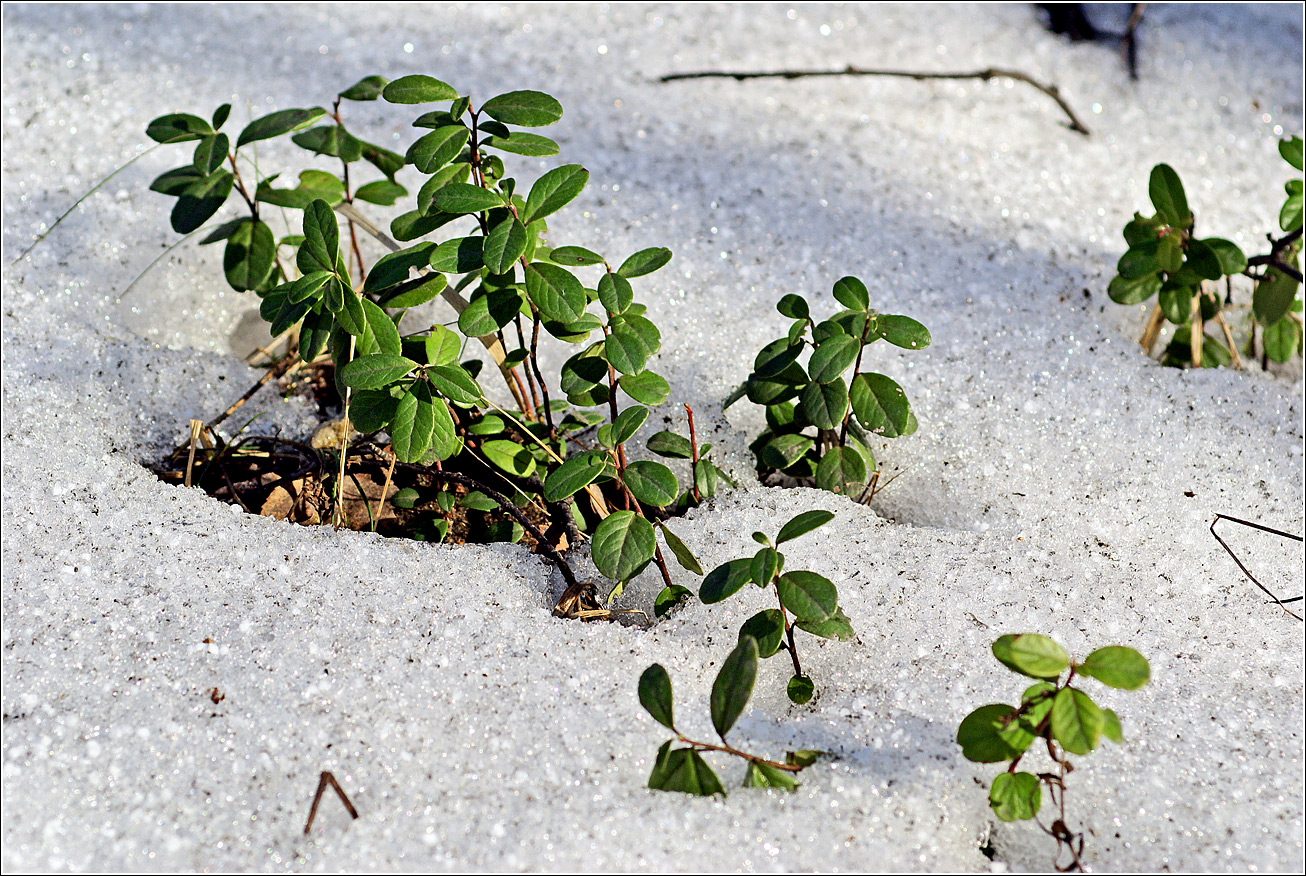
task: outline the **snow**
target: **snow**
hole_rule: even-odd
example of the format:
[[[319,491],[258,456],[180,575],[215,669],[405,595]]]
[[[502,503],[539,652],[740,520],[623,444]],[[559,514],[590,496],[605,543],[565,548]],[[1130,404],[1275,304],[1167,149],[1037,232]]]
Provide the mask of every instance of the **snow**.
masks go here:
[[[1053,846],[1032,824],[998,824],[986,805],[991,768],[965,763],[952,737],[964,714],[1024,689],[986,650],[1000,632],[1049,633],[1080,656],[1100,644],[1132,644],[1152,661],[1152,684],[1135,693],[1089,688],[1122,717],[1127,743],[1076,761],[1068,820],[1087,829],[1086,863],[1101,870],[1302,870],[1303,863],[1303,627],[1266,602],[1206,531],[1216,512],[1303,532],[1302,369],[1184,372],[1149,362],[1135,344],[1146,310],[1113,306],[1104,293],[1154,162],[1177,168],[1202,229],[1259,252],[1284,196],[1277,138],[1302,131],[1302,7],[1148,5],[1135,84],[1110,45],[1070,44],[1042,30],[1031,6],[51,5],[6,4],[3,15],[3,862],[6,869],[958,870],[1047,869]],[[811,507],[836,511],[835,521],[789,546],[788,563],[835,579],[859,642],[807,642],[803,655],[819,696],[805,708],[787,703],[783,667],[770,660],[732,742],[775,757],[797,747],[831,751],[792,795],[735,789],[726,800],[651,792],[644,785],[663,731],[637,704],[636,679],[655,660],[671,671],[678,715],[693,734],[711,735],[706,700],[716,669],[763,593],[683,609],[651,629],[551,618],[560,580],[545,561],[514,546],[443,547],[280,524],[160,483],[139,464],[182,440],[189,417],[211,418],[259,376],[238,358],[252,346],[254,299],[225,289],[216,248],[181,247],[124,290],[175,239],[150,179],[189,156],[166,146],[124,171],[14,267],[9,264],[95,181],[147,146],[144,123],[162,113],[234,105],[232,128],[276,108],[322,103],[366,74],[430,73],[480,97],[527,86],[557,95],[567,114],[549,133],[593,174],[589,190],[551,223],[551,238],[617,255],[666,244],[675,261],[635,287],[666,339],[657,365],[742,485],[673,526],[707,567],[751,552],[749,534]],[[820,491],[764,489],[749,474],[747,448],[761,412],[720,403],[748,372],[753,353],[785,328],[773,302],[793,290],[832,310],[829,288],[844,273],[865,279],[875,308],[921,319],[935,341],[920,353],[872,347],[872,364],[905,386],[921,429],[881,450],[885,473],[903,472],[869,510]],[[1071,133],[1051,100],[1011,80],[940,82],[845,78],[657,83],[660,74],[709,68],[837,67],[849,63],[926,71],[1008,66],[1058,84],[1093,136]],[[1285,596],[1303,592],[1301,545],[1233,527],[1222,531],[1263,581]],[[310,411],[264,392],[246,407],[258,430],[309,431]],[[329,795],[308,838],[301,828],[322,769],[332,769],[362,815],[353,823]],[[347,107],[355,127],[407,138],[407,109],[365,103]],[[621,601],[648,609],[660,583],[645,575]],[[711,757],[729,788],[738,784],[741,765]],[[267,147],[259,159],[272,167],[290,153]],[[1116,27],[1122,8],[1090,9]]]

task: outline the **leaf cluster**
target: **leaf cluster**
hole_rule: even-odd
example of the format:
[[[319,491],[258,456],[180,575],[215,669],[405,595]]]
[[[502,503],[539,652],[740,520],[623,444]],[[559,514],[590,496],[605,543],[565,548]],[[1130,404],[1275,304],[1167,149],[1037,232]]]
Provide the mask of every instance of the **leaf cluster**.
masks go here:
[[[783,764],[740,751],[729,744],[726,737],[746,708],[755,684],[760,651],[758,641],[750,636],[741,636],[738,644],[725,659],[713,685],[710,697],[711,722],[721,744],[694,741],[681,733],[675,726],[671,678],[661,664],[650,665],[641,676],[638,687],[639,702],[652,717],[677,735],[659,747],[648,785],[651,789],[682,792],[698,796],[726,795],[721,782],[701,753],[707,751],[718,751],[739,757],[746,762],[743,787],[793,790],[799,786],[792,776],[816,761],[822,752],[811,750],[789,752]],[[674,748],[677,741],[684,744]]]
[[[832,295],[844,308],[829,318],[817,323],[804,296],[791,293],[781,298],[776,309],[792,321],[786,335],[767,344],[757,355],[743,392],[749,401],[766,407],[766,428],[751,446],[759,473],[781,472],[793,478],[814,482],[817,487],[859,500],[870,490],[877,467],[871,436],[894,438],[912,434],[919,425],[901,385],[883,374],[861,370],[865,348],[879,339],[908,350],[921,350],[932,342],[928,330],[913,318],[870,310],[870,295],[863,281],[849,275],[835,282]]]
[[[1128,248],[1117,264],[1117,275],[1108,286],[1108,295],[1118,304],[1135,305],[1155,298],[1162,318],[1177,327],[1161,359],[1165,364],[1210,367],[1232,364],[1236,355],[1227,333],[1221,339],[1205,330],[1211,322],[1224,323],[1224,312],[1231,303],[1213,284],[1230,276],[1245,275],[1255,279],[1251,314],[1253,322],[1264,329],[1264,352],[1272,360],[1284,363],[1301,351],[1300,282],[1282,269],[1287,267],[1300,273],[1302,213],[1302,179],[1298,174],[1285,185],[1287,197],[1280,211],[1279,225],[1288,235],[1276,243],[1271,236],[1272,254],[1250,260],[1233,241],[1216,237],[1199,238],[1194,231],[1196,223],[1177,172],[1167,164],[1157,164],[1149,175],[1149,196],[1156,213],[1147,217],[1139,213],[1122,229]],[[1279,153],[1299,173],[1302,169],[1302,138],[1295,137],[1280,142]],[[1267,266],[1261,274],[1252,269],[1258,265]]]
[[[1064,776],[1071,768],[1065,755],[1087,755],[1096,749],[1104,737],[1119,745],[1124,739],[1117,713],[1097,705],[1087,693],[1071,683],[1078,677],[1090,677],[1109,687],[1136,691],[1148,682],[1151,670],[1145,658],[1131,647],[1109,646],[1092,651],[1082,662],[1074,662],[1063,647],[1050,638],[1037,634],[1003,635],[991,646],[994,657],[1013,672],[1036,681],[1023,692],[1018,706],[1001,703],[986,704],[967,715],[959,725],[955,739],[966,759],[981,763],[1011,762],[1008,770],[998,775],[990,787],[990,805],[999,819],[1006,821],[1036,818],[1042,805],[1044,785],[1056,796],[1064,792]],[[1052,760],[1061,768],[1058,774],[1017,771],[1017,766],[1035,742],[1042,739]]]

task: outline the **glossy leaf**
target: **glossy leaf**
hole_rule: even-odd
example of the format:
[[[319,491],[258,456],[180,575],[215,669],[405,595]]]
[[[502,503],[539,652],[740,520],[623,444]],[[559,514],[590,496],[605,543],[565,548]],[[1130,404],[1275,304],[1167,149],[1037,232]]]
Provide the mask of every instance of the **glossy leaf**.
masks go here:
[[[522,222],[526,225],[552,214],[576,198],[584,188],[589,178],[589,172],[579,165],[564,165],[546,172],[533,185],[526,201],[525,208],[520,217]]]
[[[654,607],[654,614],[656,618],[664,617],[673,609],[687,599],[692,597],[692,591],[680,585],[672,585],[663,589],[655,600]]]
[[[149,138],[159,143],[176,143],[197,140],[213,134],[214,130],[206,120],[192,114],[180,113],[171,113],[156,118],[147,124],[146,133]]]
[[[931,336],[925,326],[912,318],[900,315],[880,314],[875,319],[875,332],[881,338],[896,346],[907,349],[923,349],[931,344]]]
[[[1149,196],[1156,210],[1168,225],[1186,229],[1192,220],[1183,187],[1176,172],[1168,164],[1158,164],[1152,169],[1149,180]]]
[[[527,293],[534,304],[547,319],[565,323],[575,322],[583,314],[587,301],[584,290],[580,283],[571,273],[560,267],[542,262],[534,262],[527,266],[525,273]]]
[[[401,198],[406,196],[408,192],[404,186],[389,180],[378,180],[360,186],[354,193],[355,199],[382,206],[392,206]]]
[[[756,640],[749,636],[742,636],[737,645],[725,659],[713,685],[710,698],[710,711],[714,728],[723,741],[746,707],[752,693],[756,678],[758,659],[758,645]]]
[[[444,273],[462,274],[478,270],[484,266],[484,250],[485,238],[480,236],[470,236],[462,238],[452,238],[441,243],[431,251],[429,264],[432,269]]]
[[[812,699],[815,689],[812,679],[804,675],[796,675],[791,677],[786,687],[786,696],[794,703],[798,705],[804,705]]]
[[[778,653],[784,640],[785,631],[783,615],[778,609],[767,609],[752,616],[742,625],[739,631],[740,641],[746,636],[754,638],[757,643],[759,658],[766,659]]]
[[[865,312],[869,310],[869,292],[860,279],[852,276],[846,276],[834,283],[833,294],[836,300],[850,310]]]
[[[499,274],[507,272],[526,250],[526,230],[519,220],[512,216],[507,216],[490,230],[484,241],[484,264],[492,273]]]
[[[616,272],[628,279],[633,279],[656,271],[667,264],[672,258],[672,251],[663,247],[652,247],[637,252],[626,259]]]
[[[421,137],[410,146],[404,158],[422,174],[432,174],[444,167],[451,160],[456,157],[468,140],[470,131],[460,123],[439,128]],[[453,212],[472,212],[470,211],[449,211]]]
[[[699,594],[699,600],[705,604],[712,604],[720,602],[736,593],[751,581],[751,558],[743,558],[729,561],[713,569],[703,580]]]
[[[304,208],[303,226],[305,241],[297,253],[297,265],[300,271],[305,274],[316,272],[335,272],[339,255],[339,231],[335,213],[327,203],[320,199],[315,199]]]
[[[848,410],[849,398],[846,385],[841,379],[828,383],[812,382],[803,389],[800,396],[807,419],[817,428],[833,430],[839,428]]]
[[[529,449],[513,441],[505,439],[496,439],[482,443],[480,448],[486,459],[505,472],[518,477],[528,477],[536,470],[536,462]]]
[[[669,397],[670,387],[666,380],[659,375],[649,370],[645,370],[635,374],[626,374],[618,377],[618,384],[632,399],[644,405],[655,406],[662,404]]]
[[[964,718],[958,728],[955,739],[962,749],[963,756],[972,762],[991,763],[1012,759],[1019,753],[1006,741],[1003,734],[1016,710],[1005,704],[989,704],[976,709]]]
[[[853,379],[850,390],[850,400],[853,411],[861,425],[869,432],[891,438],[909,435],[916,431],[917,422],[904,392],[900,385],[885,375],[871,372],[859,374]]]
[[[671,505],[676,499],[679,489],[676,477],[669,468],[657,462],[643,460],[630,463],[626,468],[623,479],[627,487],[642,504],[661,508]]]
[[[662,430],[649,437],[646,446],[650,451],[666,458],[688,459],[692,458],[692,446],[689,440],[675,433],[666,430]]]
[[[560,265],[577,266],[586,266],[604,263],[604,258],[600,255],[583,247],[573,246],[555,248],[549,256],[550,260]]]
[[[1131,305],[1141,303],[1147,300],[1159,291],[1162,285],[1161,277],[1156,272],[1133,279],[1129,279],[1119,276],[1113,278],[1108,287],[1108,294],[1113,302],[1124,305]]]
[[[658,722],[674,732],[672,683],[668,673],[662,665],[654,663],[642,673],[638,687],[638,694],[641,705]]]
[[[593,560],[600,573],[609,578],[620,581],[631,580],[653,559],[656,543],[653,527],[647,520],[631,511],[622,510],[614,512],[598,523],[593,535],[591,552]]]
[[[378,389],[404,377],[417,367],[417,363],[402,356],[379,353],[357,358],[340,368],[340,378],[345,385],[353,389]]]
[[[470,183],[449,182],[434,195],[433,207],[444,213],[459,214],[478,213],[506,205],[502,195]]]
[[[484,103],[481,108],[483,112],[502,123],[524,127],[541,127],[556,123],[563,116],[563,109],[557,100],[545,93],[534,91],[514,91],[495,96]]]
[[[491,148],[510,153],[533,157],[546,157],[558,154],[560,150],[558,144],[550,138],[526,132],[512,132],[509,137],[495,135],[486,138],[481,145],[487,148]]]
[[[449,101],[458,98],[458,93],[454,88],[446,83],[429,76],[417,74],[401,77],[384,86],[381,93],[387,102],[401,104],[414,104]]]
[[[1006,666],[1017,673],[1038,679],[1054,679],[1070,665],[1070,659],[1064,648],[1049,638],[1038,634],[1004,635],[994,642],[991,649],[995,657]]]
[[[686,748],[672,749],[670,739],[660,749],[649,780],[649,787],[656,790],[677,791],[697,796],[711,796],[725,792],[714,772],[696,751]]]
[[[378,99],[389,80],[382,76],[374,75],[365,77],[338,94],[341,98],[354,101],[373,101]]]
[[[320,106],[306,109],[290,109],[273,112],[253,121],[242,130],[237,140],[237,148],[252,142],[272,138],[308,127],[326,115],[327,111]]]
[[[702,576],[704,573],[701,565],[696,557],[686,544],[668,528],[663,524],[658,524],[658,528],[662,533],[663,537],[678,563],[683,568],[696,575]]]
[[[824,621],[810,621],[800,620],[795,623],[796,627],[810,634],[821,638],[834,639],[842,641],[852,641],[855,637],[855,632],[848,617],[840,609],[836,609],[830,618]]]
[[[793,778],[789,771],[779,769],[768,764],[752,761],[748,761],[744,782],[744,787],[753,788],[772,788],[789,791],[795,790],[799,785]]]
[[[596,450],[572,456],[549,474],[545,481],[544,496],[547,502],[558,502],[574,494],[591,483],[603,473],[608,466],[606,455],[600,451]]]
[[[223,205],[232,191],[234,180],[233,175],[225,170],[219,170],[190,184],[183,189],[171,213],[170,220],[172,228],[178,233],[188,234],[204,225]]]
[[[861,454],[851,446],[840,447],[830,447],[821,458],[816,470],[816,485],[821,489],[856,499],[860,494],[866,485],[867,471],[866,463]]]
[[[1145,685],[1150,677],[1150,668],[1145,658],[1136,650],[1122,646],[1108,646],[1092,651],[1076,669],[1079,674],[1089,676],[1111,687],[1128,690],[1135,690]]]
[[[796,570],[782,574],[776,583],[776,588],[782,603],[798,620],[814,622],[827,621],[837,610],[837,590],[832,582],[817,573],[804,570]]]
[[[1069,753],[1083,755],[1090,753],[1097,746],[1105,721],[1101,709],[1082,691],[1068,687],[1061,690],[1053,699],[1050,717],[1050,728],[1058,743]]]
[[[775,542],[777,546],[814,530],[827,523],[835,517],[834,513],[823,510],[812,510],[798,514],[792,518],[781,528]]]
[[[1030,773],[1024,771],[1015,773],[1002,773],[995,777],[990,789],[990,804],[993,811],[1000,820],[1007,822],[1034,818],[1041,806],[1041,787],[1038,777]]]
[[[197,145],[193,157],[193,164],[199,174],[207,176],[219,169],[228,158],[229,140],[225,134],[219,134],[214,136],[203,137]]]
[[[274,262],[275,242],[272,231],[265,223],[251,218],[242,222],[227,240],[224,253],[223,270],[229,285],[237,291],[248,291],[260,287],[271,273]]]

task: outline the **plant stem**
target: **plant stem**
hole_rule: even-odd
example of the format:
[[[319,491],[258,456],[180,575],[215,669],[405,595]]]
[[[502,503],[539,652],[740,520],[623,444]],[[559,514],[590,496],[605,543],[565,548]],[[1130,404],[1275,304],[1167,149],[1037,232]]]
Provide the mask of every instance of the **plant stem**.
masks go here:
[[[692,460],[691,475],[691,481],[692,493],[696,502],[701,502],[701,496],[697,484],[697,472],[699,460],[699,456],[693,411],[689,404],[685,402],[684,407],[687,414],[690,436]]]
[[[753,72],[709,71],[671,74],[660,77],[658,81],[667,82],[678,80],[710,78],[732,78],[738,81],[763,78],[776,78],[791,79],[815,77],[846,76],[890,77],[906,78],[919,81],[936,80],[977,79],[984,81],[994,78],[1008,78],[1029,84],[1055,101],[1068,118],[1068,127],[1080,134],[1088,136],[1090,132],[1062,97],[1056,85],[1046,85],[1019,71],[992,67],[972,72],[948,72],[934,73],[885,69],[860,68],[850,65],[841,70],[811,70],[795,69]]]
[[[732,754],[751,762],[763,764],[788,772],[799,772],[802,768],[801,766],[777,762],[758,756],[749,754],[724,743],[720,745],[693,740],[676,731],[678,740],[700,751],[714,751]]]
[[[790,623],[786,609],[777,588],[775,592],[779,603],[783,621],[787,643],[783,645],[790,654],[796,676],[802,676],[803,674],[797,653],[794,638],[793,627]]]

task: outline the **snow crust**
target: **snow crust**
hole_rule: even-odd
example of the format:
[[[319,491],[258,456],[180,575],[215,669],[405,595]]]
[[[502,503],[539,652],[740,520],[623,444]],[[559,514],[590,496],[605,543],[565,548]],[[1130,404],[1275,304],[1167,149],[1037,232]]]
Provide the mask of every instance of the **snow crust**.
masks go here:
[[[1300,366],[1282,373],[1170,370],[1145,359],[1135,342],[1146,311],[1113,306],[1105,294],[1132,210],[1146,210],[1146,175],[1162,159],[1178,169],[1203,232],[1231,237],[1252,255],[1274,226],[1288,173],[1275,141],[1302,130],[1302,7],[1148,5],[1136,83],[1109,45],[1070,44],[1042,30],[1031,6],[165,5],[5,6],[3,14],[3,862],[6,870],[999,870],[1049,867],[1051,842],[1032,826],[996,823],[984,789],[998,768],[967,764],[952,740],[958,720],[984,702],[1013,701],[1024,686],[987,654],[1001,632],[1045,632],[1081,656],[1100,644],[1132,644],[1152,661],[1153,682],[1138,693],[1093,690],[1122,716],[1127,742],[1082,759],[1070,780],[1070,822],[1088,829],[1086,862],[1100,870],[1302,870],[1303,864],[1303,631],[1244,580],[1206,530],[1217,511],[1303,532],[1303,408]],[[549,90],[567,110],[550,134],[593,174],[589,190],[552,223],[551,238],[616,255],[666,244],[675,261],[635,287],[666,339],[657,365],[742,483],[674,527],[708,567],[751,551],[749,536],[809,507],[835,510],[836,521],[791,545],[789,563],[835,579],[859,642],[804,643],[819,696],[805,708],[787,703],[783,667],[769,661],[732,742],[776,757],[795,747],[831,751],[791,796],[738,789],[722,801],[651,792],[644,785],[663,732],[638,706],[635,683],[650,662],[667,666],[685,727],[709,736],[707,692],[742,620],[763,606],[760,592],[713,606],[692,604],[650,629],[552,619],[558,580],[546,562],[514,546],[443,547],[283,525],[160,483],[138,464],[183,438],[188,417],[211,418],[259,376],[238,358],[251,346],[254,300],[225,289],[217,248],[179,247],[127,292],[129,282],[176,240],[150,179],[189,156],[165,146],[122,173],[15,267],[9,263],[91,184],[148,145],[142,129],[156,115],[234,104],[232,128],[273,109],[321,103],[366,74],[438,76],[481,99],[516,87]],[[899,380],[914,403],[921,430],[880,450],[886,474],[903,472],[871,510],[819,491],[763,489],[750,474],[746,449],[761,414],[720,404],[784,324],[773,303],[792,290],[831,310],[830,285],[844,273],[865,279],[875,308],[921,319],[935,341],[922,353],[873,348],[873,367]],[[1058,84],[1093,136],[1071,133],[1052,101],[1010,80],[939,82],[845,78],[657,83],[660,74],[709,68],[839,67],[848,63],[926,71],[1011,67]],[[1231,527],[1225,536],[1281,596],[1303,592],[1301,545]],[[247,407],[257,430],[307,431],[311,412],[266,392]],[[328,797],[309,838],[301,830],[320,770],[332,769],[363,816],[354,822]],[[348,105],[352,126],[408,140],[406,108]],[[660,583],[646,575],[621,600],[648,609]],[[1090,7],[1101,23],[1120,27],[1123,8]],[[730,787],[741,765],[712,758]]]

